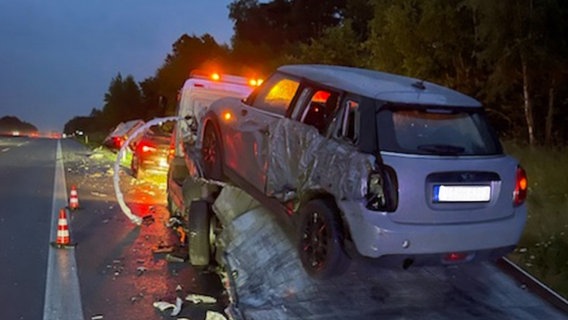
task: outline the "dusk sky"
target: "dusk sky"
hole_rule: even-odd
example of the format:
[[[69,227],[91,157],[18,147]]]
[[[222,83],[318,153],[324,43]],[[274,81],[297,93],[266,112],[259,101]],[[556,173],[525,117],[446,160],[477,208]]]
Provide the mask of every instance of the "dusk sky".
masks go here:
[[[87,116],[93,108],[101,109],[104,104],[104,95],[108,90],[111,79],[120,72],[123,77],[131,74],[138,83],[154,75],[155,71],[161,66],[173,43],[183,34],[200,36],[206,33],[211,34],[217,42],[229,44],[233,32],[227,6],[232,0],[101,0],[91,1],[69,0],[0,0],[0,117],[10,115],[35,125],[41,131],[62,131],[65,123],[75,116]]]

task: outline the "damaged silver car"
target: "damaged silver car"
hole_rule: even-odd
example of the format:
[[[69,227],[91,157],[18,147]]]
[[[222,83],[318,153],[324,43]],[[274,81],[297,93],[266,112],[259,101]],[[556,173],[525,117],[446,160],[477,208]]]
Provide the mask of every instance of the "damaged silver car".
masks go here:
[[[441,86],[411,78],[362,69],[323,65],[290,65],[281,67],[246,99],[226,98],[213,103],[202,120],[199,134],[204,172],[207,178],[229,181],[247,192],[273,211],[288,217],[297,231],[297,247],[305,270],[315,278],[327,278],[344,272],[354,255],[399,263],[404,267],[421,263],[449,264],[499,258],[513,249],[520,238],[526,219],[527,178],[518,161],[504,154],[499,141],[486,120],[482,106],[474,99]]]

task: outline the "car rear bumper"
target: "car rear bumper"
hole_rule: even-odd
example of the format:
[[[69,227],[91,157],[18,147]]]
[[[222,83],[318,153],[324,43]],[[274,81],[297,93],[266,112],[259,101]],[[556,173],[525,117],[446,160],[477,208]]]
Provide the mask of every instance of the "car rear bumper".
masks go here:
[[[404,224],[393,222],[389,217],[389,213],[371,211],[365,208],[361,202],[346,201],[337,203],[350,229],[350,234],[355,247],[360,254],[367,257],[376,258],[394,255],[406,256],[423,255],[435,255],[458,252],[472,253],[474,257],[476,252],[490,254],[495,251],[502,255],[513,249],[519,240],[525,224],[527,214],[525,205],[515,209],[513,214],[507,218],[483,222],[459,224]],[[451,214],[447,212],[443,214]]]

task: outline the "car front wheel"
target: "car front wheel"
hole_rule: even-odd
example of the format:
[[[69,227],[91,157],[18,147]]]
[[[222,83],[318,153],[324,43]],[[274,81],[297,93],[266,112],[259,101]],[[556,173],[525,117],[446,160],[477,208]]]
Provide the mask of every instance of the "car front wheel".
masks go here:
[[[344,243],[344,238],[339,221],[339,216],[338,211],[332,203],[322,199],[317,199],[309,202],[300,210],[301,218],[299,233],[300,237],[298,246],[300,259],[304,268],[308,274],[314,278],[324,279],[339,275],[346,271],[349,264],[349,259],[343,247]]]

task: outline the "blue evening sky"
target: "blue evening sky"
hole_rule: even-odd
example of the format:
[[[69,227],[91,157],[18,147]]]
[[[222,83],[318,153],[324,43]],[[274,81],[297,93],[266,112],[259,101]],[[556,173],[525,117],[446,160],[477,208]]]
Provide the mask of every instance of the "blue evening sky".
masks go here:
[[[183,34],[200,36],[208,32],[220,43],[229,44],[233,31],[227,7],[231,0],[34,0],[0,0],[0,117],[10,115],[35,125],[41,131],[53,130],[62,131],[65,123],[75,116],[87,116],[93,108],[102,109],[104,96],[108,89],[111,79],[120,72],[123,76],[132,75],[138,83],[153,75],[162,64],[167,54],[171,52],[171,45]]]

